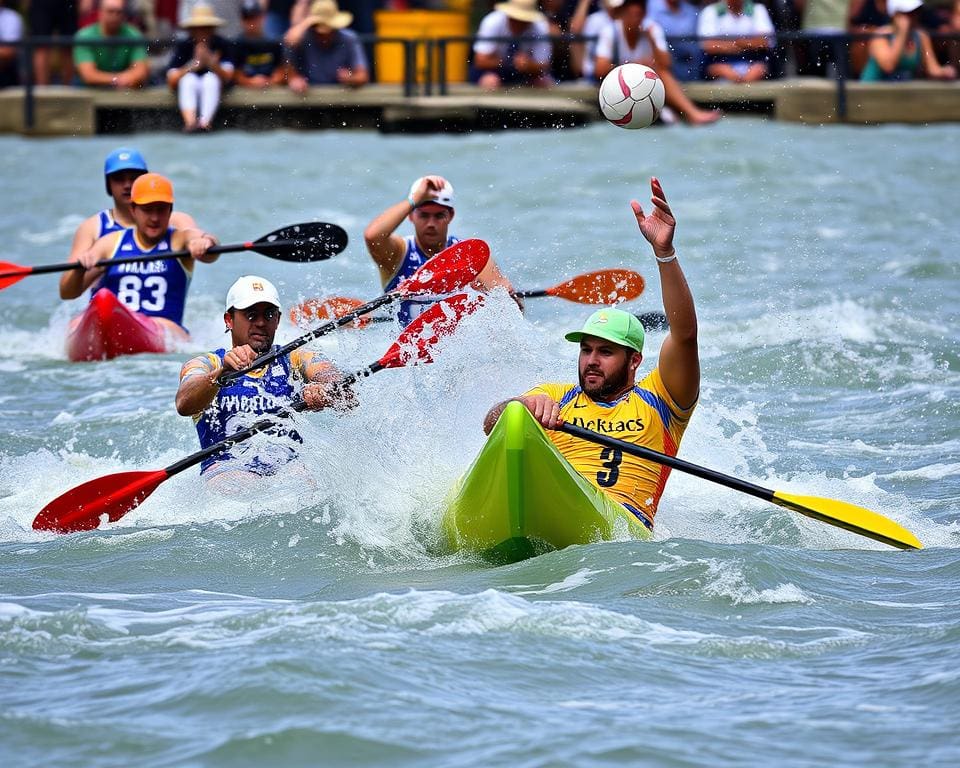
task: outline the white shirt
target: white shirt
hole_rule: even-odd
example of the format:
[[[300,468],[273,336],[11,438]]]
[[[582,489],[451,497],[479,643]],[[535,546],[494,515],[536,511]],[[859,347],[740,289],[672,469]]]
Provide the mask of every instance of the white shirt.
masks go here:
[[[604,28],[614,28],[615,21],[604,8],[591,14],[586,18],[582,32],[583,36],[599,38]],[[582,69],[582,76],[592,80],[595,70],[595,59],[598,40],[587,43]]]
[[[610,60],[614,66],[633,61],[653,58],[654,52],[647,35],[640,33],[635,47],[631,48],[624,37],[622,21],[618,20],[614,25],[603,30],[597,45],[596,57]],[[643,31],[648,31],[656,48],[663,51],[667,51],[667,45],[664,33],[661,27],[650,18],[644,18],[641,26]]]
[[[0,41],[9,42],[17,41],[22,39],[23,31],[23,24],[21,16],[11,9],[4,7],[0,9]]]
[[[765,6],[759,3],[744,2],[743,12],[740,16],[733,13],[727,7],[723,13],[717,13],[720,5],[726,6],[725,0],[720,3],[714,3],[703,8],[700,13],[698,20],[697,34],[701,37],[709,37],[729,35],[747,37],[765,34],[773,35],[774,28]],[[752,14],[747,13],[752,4]]]
[[[550,62],[552,51],[552,46],[549,40],[549,29],[546,20],[534,21],[522,34],[520,49],[528,54],[537,64],[546,64]],[[494,10],[482,19],[477,32],[477,37],[513,37],[509,26],[509,19],[505,13]],[[509,43],[490,40],[476,40],[473,49],[476,54],[495,54],[501,59],[505,58],[509,49]]]

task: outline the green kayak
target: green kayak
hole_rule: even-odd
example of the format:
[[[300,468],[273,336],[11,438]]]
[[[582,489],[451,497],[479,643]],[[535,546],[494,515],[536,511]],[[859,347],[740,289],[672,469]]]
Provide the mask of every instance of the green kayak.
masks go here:
[[[512,562],[568,546],[618,538],[648,539],[652,534],[628,510],[588,482],[563,458],[542,428],[520,402],[511,402],[507,406],[476,459],[448,495],[443,523],[444,534],[451,549],[477,551],[498,562]]]

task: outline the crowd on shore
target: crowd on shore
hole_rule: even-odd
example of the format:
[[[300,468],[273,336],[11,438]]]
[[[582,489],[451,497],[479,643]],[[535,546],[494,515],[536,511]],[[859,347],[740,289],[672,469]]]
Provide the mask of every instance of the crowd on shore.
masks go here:
[[[832,77],[837,69],[865,80],[956,79],[960,65],[960,0],[703,0],[702,4],[684,0],[478,0],[473,14],[475,40],[469,48],[469,80],[485,90],[513,87],[549,87],[564,81],[595,82],[618,64],[634,61],[654,67],[665,81],[668,105],[690,122],[711,122],[717,115],[698,110],[684,95],[682,82],[710,79],[744,83],[791,74]],[[23,82],[27,72],[35,85],[59,84],[126,89],[165,84],[176,91],[186,131],[208,131],[224,89],[286,87],[300,94],[315,86],[361,87],[376,78],[369,41],[359,37],[375,33],[374,11],[444,8],[442,0],[0,0],[0,88]],[[29,63],[13,43],[29,36],[73,38],[71,47],[33,46]],[[172,48],[151,54],[146,42],[177,34]],[[833,45],[845,35],[855,35],[848,45]],[[15,8],[18,3],[26,6],[23,19]]]

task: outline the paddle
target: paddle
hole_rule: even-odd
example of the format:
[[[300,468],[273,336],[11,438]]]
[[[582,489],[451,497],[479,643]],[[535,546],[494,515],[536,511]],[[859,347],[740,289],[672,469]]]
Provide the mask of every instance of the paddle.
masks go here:
[[[184,458],[161,470],[120,472],[91,480],[64,493],[46,505],[38,514],[32,524],[33,529],[64,533],[96,529],[101,519],[105,514],[109,522],[115,522],[142,503],[164,481],[212,456],[220,453],[258,433],[277,425],[277,421],[306,408],[304,400],[296,400],[289,408],[270,414],[219,442]],[[449,334],[463,315],[473,308],[464,293],[433,305],[405,328],[383,356],[373,363],[341,380],[337,386],[341,390],[359,379],[385,369],[432,361],[431,349],[441,337]]]
[[[309,313],[314,319],[334,319],[343,317],[365,305],[358,299],[339,296],[335,296],[324,299],[311,299],[290,310],[290,321],[298,325],[302,322],[300,312],[304,311]],[[646,331],[665,330],[669,327],[667,319],[664,313],[656,311],[635,314]],[[368,316],[357,319],[352,327],[359,328],[368,327],[370,323],[396,322],[395,316]]]
[[[645,280],[638,272],[625,269],[603,269],[574,277],[564,282],[546,289],[517,291],[513,295],[522,298],[529,298],[549,296],[561,298],[574,302],[588,304],[610,304],[634,299],[640,296],[645,287]]]
[[[246,368],[221,374],[217,381],[222,385],[251,371],[259,369],[278,357],[340,327],[356,320],[368,313],[399,298],[415,295],[447,293],[462,287],[474,279],[485,266],[490,254],[488,245],[483,240],[470,239],[460,241],[438,253],[397,286],[394,290],[355,308],[344,315],[304,334],[283,346],[259,356]]]
[[[922,549],[922,544],[912,533],[895,522],[868,509],[844,502],[826,498],[794,495],[761,487],[748,482],[647,448],[609,437],[566,422],[558,429],[568,434],[640,457],[762,499],[820,521],[901,549]]]
[[[587,304],[611,304],[636,298],[644,291],[645,280],[639,273],[623,269],[604,269],[576,276],[562,283],[546,289],[518,291],[512,295],[523,298],[550,296]],[[324,299],[308,299],[290,310],[290,320],[297,325],[312,319],[326,319],[339,317],[362,305],[359,299],[335,296]],[[666,321],[662,314],[647,313],[651,318],[652,327],[665,327]],[[369,321],[357,323],[357,327],[364,327]],[[370,318],[375,323],[382,318]]]
[[[274,231],[253,242],[213,246],[207,251],[214,254],[244,251],[253,251],[277,260],[300,263],[313,262],[327,259],[342,252],[345,248],[348,240],[346,232],[337,225],[321,222],[308,222],[288,226]],[[0,262],[0,291],[31,275],[84,269],[78,261],[29,267],[8,262]],[[189,250],[107,259],[97,262],[97,266],[110,266],[127,263],[144,262],[190,256]]]

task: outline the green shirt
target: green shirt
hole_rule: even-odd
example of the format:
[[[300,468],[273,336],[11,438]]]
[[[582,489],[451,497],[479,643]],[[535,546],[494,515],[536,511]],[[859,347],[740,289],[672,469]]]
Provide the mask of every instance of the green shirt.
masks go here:
[[[78,65],[86,62],[93,63],[98,70],[105,72],[122,72],[136,62],[148,59],[146,45],[129,45],[102,46],[94,45],[75,45],[74,50],[74,62]],[[76,32],[75,40],[79,41],[106,38],[98,23],[93,23]],[[123,24],[115,39],[132,39],[142,44],[144,39],[138,30],[128,24]]]

